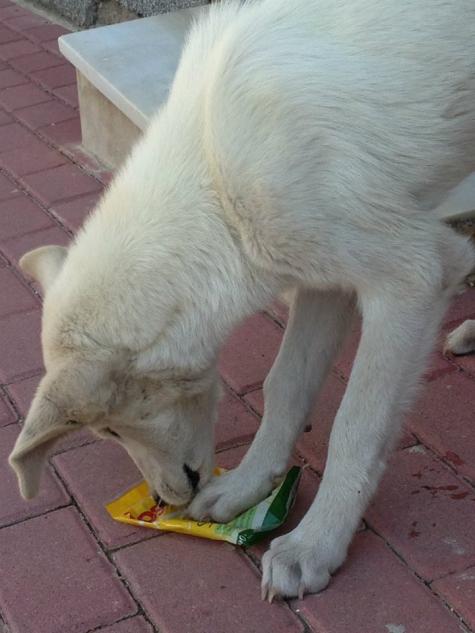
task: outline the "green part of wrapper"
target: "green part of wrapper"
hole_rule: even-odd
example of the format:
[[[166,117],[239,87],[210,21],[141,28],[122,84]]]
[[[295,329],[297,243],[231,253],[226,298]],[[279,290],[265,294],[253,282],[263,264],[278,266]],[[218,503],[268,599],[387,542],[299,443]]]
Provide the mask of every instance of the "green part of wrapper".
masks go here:
[[[300,467],[294,465],[288,472],[282,483],[263,501],[242,514],[229,523],[219,525],[216,530],[226,541],[243,546],[251,546],[263,539],[267,533],[276,529],[284,523],[294,502],[302,471]]]

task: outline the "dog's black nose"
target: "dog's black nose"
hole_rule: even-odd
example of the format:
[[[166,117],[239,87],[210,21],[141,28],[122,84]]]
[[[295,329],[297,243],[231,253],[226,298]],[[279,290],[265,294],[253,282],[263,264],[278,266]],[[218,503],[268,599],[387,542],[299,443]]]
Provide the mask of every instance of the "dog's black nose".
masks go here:
[[[186,464],[184,464],[184,471],[187,476],[190,483],[194,491],[195,490],[196,490],[198,486],[200,479],[200,473],[192,469]]]

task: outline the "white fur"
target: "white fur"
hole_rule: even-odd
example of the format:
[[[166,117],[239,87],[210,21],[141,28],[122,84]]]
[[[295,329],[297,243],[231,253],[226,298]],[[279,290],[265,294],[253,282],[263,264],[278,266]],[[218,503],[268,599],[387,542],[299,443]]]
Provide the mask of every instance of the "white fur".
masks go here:
[[[322,589],[344,559],[349,542],[382,473],[404,411],[409,407],[448,301],[475,262],[470,244],[431,215],[430,210],[475,167],[475,3],[471,0],[264,0],[218,6],[192,30],[168,101],[157,115],[64,258],[49,254],[29,255],[39,276],[48,271],[42,339],[47,372],[11,458],[26,496],[36,493],[39,468],[53,439],[68,429],[67,420],[89,425],[101,434],[112,428],[154,487],[169,501],[188,503],[193,493],[182,468],[185,464],[200,472],[203,485],[209,480],[212,466],[212,429],[217,397],[216,359],[221,344],[234,326],[285,289],[295,288],[295,298],[283,346],[265,384],[266,413],[254,442],[238,469],[204,486],[190,506],[191,515],[227,520],[266,494],[286,466],[294,444],[357,306],[363,317],[363,333],[351,379],[332,431],[327,466],[316,500],[300,525],[290,534],[275,540],[263,561],[263,594],[293,596]],[[51,267],[55,261],[57,277],[51,283]]]

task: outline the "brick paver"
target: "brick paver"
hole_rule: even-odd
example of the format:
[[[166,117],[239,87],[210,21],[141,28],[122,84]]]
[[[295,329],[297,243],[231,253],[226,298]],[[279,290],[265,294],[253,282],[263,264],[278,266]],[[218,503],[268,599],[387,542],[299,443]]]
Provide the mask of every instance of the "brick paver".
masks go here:
[[[103,554],[76,510],[72,508],[65,508],[4,529],[0,541],[0,604],[12,633],[85,633],[99,626],[109,624],[136,612],[136,605],[119,579],[113,567]]]
[[[16,32],[12,31],[8,28],[0,27],[0,44],[4,44],[13,41],[19,40],[20,36]]]
[[[22,84],[27,83],[27,81],[24,76],[14,70],[10,69],[0,70],[0,92],[4,89]]]
[[[29,29],[26,33],[26,36],[37,42],[49,42],[56,39],[69,32],[65,28],[59,25],[51,24],[44,25]]]
[[[76,74],[74,69],[69,63],[52,68],[44,69],[36,71],[32,74],[32,77],[48,89],[58,88],[66,85],[70,85],[76,81]]]
[[[46,51],[42,51],[42,52],[20,56],[10,60],[10,63],[13,67],[26,73],[32,73],[37,70],[55,67],[64,64],[58,57]]]
[[[447,468],[431,456],[425,448],[417,446],[399,452],[393,456],[373,503],[366,515],[369,524],[390,543],[415,571],[427,580],[432,580],[452,572],[462,570],[471,564],[475,564],[475,540],[474,519],[475,491],[459,479]]]
[[[7,61],[11,59],[34,53],[39,53],[41,50],[37,45],[32,42],[23,39],[19,40],[0,45],[0,59]]]
[[[475,398],[475,382],[461,372],[455,372],[438,379],[431,390],[427,388],[410,416],[409,425],[424,444],[436,452],[443,460],[462,474],[470,478],[475,484],[475,436],[473,429]]]
[[[257,314],[244,322],[229,338],[221,353],[220,368],[222,375],[237,393],[242,394],[260,387],[270,368],[277,353],[282,336],[281,330],[271,319],[262,314]]]
[[[456,297],[453,301],[445,317],[445,326],[450,328],[458,324],[467,318],[471,317],[475,318],[475,289],[473,288],[467,290],[462,294]]]
[[[81,137],[81,129],[79,117],[45,126],[38,129],[39,134],[43,136],[51,143],[55,145],[66,146],[72,144],[76,144],[80,143]]]
[[[22,418],[26,417],[33,398],[41,378],[41,375],[37,375],[32,377],[16,381],[17,382],[11,382],[7,385],[6,390],[10,397],[15,403],[16,408],[19,414]]]
[[[246,453],[249,447],[249,444],[245,445],[242,445],[235,447],[223,449],[222,451],[217,452],[216,456],[216,465],[227,470],[230,470],[237,467]]]
[[[23,194],[10,200],[0,202],[0,244],[10,238],[21,236],[31,232],[53,226],[53,221],[36,203],[25,195]]]
[[[2,174],[0,174],[0,201],[7,200],[17,196],[20,192],[17,185],[11,180]]]
[[[61,202],[53,204],[50,209],[60,220],[63,224],[72,230],[77,230],[83,223],[90,211],[94,209],[100,197],[100,192],[87,194],[66,202]]]
[[[58,58],[62,59],[62,56],[59,50],[57,39],[53,39],[42,43],[43,48],[48,51],[58,56]]]
[[[78,95],[76,83],[71,85],[63,86],[58,88],[54,91],[57,95],[73,107],[78,108],[79,103],[78,99]]]
[[[51,100],[51,96],[43,90],[32,83],[25,84],[9,87],[0,91],[0,104],[8,111],[14,111],[18,109],[37,104]]]
[[[32,129],[36,129],[65,121],[77,117],[77,112],[72,108],[56,100],[52,100],[45,103],[38,104],[20,109],[15,113],[16,117]],[[55,73],[56,69],[53,68],[48,70]]]
[[[475,355],[470,355],[454,357],[453,360],[454,364],[472,378],[475,378]]]
[[[0,109],[0,126],[3,126],[14,121],[11,115],[1,108]],[[1,64],[0,62],[0,66],[1,68]]]
[[[113,625],[97,629],[95,633],[153,633],[152,626],[141,616],[134,616],[136,617],[129,618]]]
[[[35,309],[39,305],[37,300],[29,288],[12,272],[11,268],[0,268],[0,286],[3,292],[7,293],[8,298],[8,302],[4,301],[0,304],[0,319],[8,315]]]
[[[335,576],[327,590],[320,594],[308,597],[302,602],[297,602],[293,605],[315,631],[321,633],[461,633],[460,624],[429,591],[422,583],[418,582],[414,576],[385,545],[383,541],[372,534],[366,532],[357,535],[351,548],[349,560]]]
[[[2,352],[0,359],[0,383],[9,383],[19,378],[28,376],[43,368],[40,338],[40,324],[41,320],[40,309],[34,311],[10,315],[0,319],[0,348]]]
[[[7,385],[6,390],[9,395],[14,402],[17,410],[22,418],[26,417],[33,398],[41,378],[41,374],[27,378],[24,378],[15,382],[11,382]]]
[[[17,17],[9,18],[4,20],[4,24],[10,28],[20,32],[25,31],[29,29],[49,23],[47,19],[41,16],[33,14],[28,14]]]
[[[336,633],[457,633],[464,627],[475,633],[475,429],[473,425],[475,355],[445,359],[438,348],[432,356],[425,384],[380,487],[345,564],[322,594],[271,606],[260,602],[258,562],[272,538],[295,527],[314,499],[324,465],[330,429],[351,370],[360,330],[357,320],[309,419],[313,429],[300,437],[292,462],[306,465],[295,505],[285,526],[246,553],[223,544],[132,528],[110,520],[103,505],[142,477],[123,449],[115,443],[100,441],[87,430],[69,434],[54,446],[38,498],[27,504],[20,498],[14,476],[6,461],[41,376],[40,321],[40,288],[17,268],[22,254],[44,244],[67,244],[97,202],[112,175],[79,148],[81,136],[75,71],[58,52],[57,38],[65,29],[9,0],[0,1],[0,527],[0,627],[11,633],[181,633],[192,629],[195,633],[274,632]],[[248,448],[263,409],[262,384],[279,348],[288,314],[286,306],[277,301],[236,328],[221,353],[220,367],[225,383],[216,429],[217,463],[226,468],[236,467]],[[475,289],[454,299],[444,321],[442,339],[453,326],[475,315]]]
[[[0,154],[0,166],[9,172],[19,177],[41,171],[47,168],[55,167],[65,163],[66,159],[61,153],[47,146],[36,138],[29,142],[27,146],[16,149],[12,148],[10,151]]]
[[[13,2],[9,2],[4,5],[0,5],[0,21],[7,20],[11,18],[22,16],[30,15],[29,11],[18,5]]]
[[[15,422],[17,417],[16,413],[7,399],[4,395],[0,393],[0,427],[6,426],[11,424]]]
[[[218,419],[215,436],[217,447],[221,448],[249,442],[255,433],[259,425],[259,419],[251,412],[246,407],[239,398],[235,397],[229,390],[226,390],[219,406]]]
[[[103,440],[84,447],[68,451],[54,458],[55,466],[99,537],[107,548],[111,549],[157,535],[152,530],[136,529],[132,526],[112,521],[103,506],[132,486],[143,479],[143,477],[123,448],[114,442]]]
[[[69,164],[65,164],[60,166],[26,176],[22,180],[29,191],[43,203],[49,205],[60,200],[68,199],[77,196],[97,191],[101,189],[101,185],[93,178],[85,173],[76,166]]]
[[[440,595],[447,603],[451,605],[470,627],[475,630],[475,567],[470,567],[458,573],[447,576],[437,581],[432,584],[432,589]]]
[[[0,153],[2,153],[28,145],[34,138],[30,131],[15,122],[9,124],[3,125],[1,131],[1,137],[2,141],[0,145]]]
[[[165,535],[157,539],[140,543],[119,551],[114,557],[121,572],[127,576],[132,591],[163,633],[180,633],[191,630],[195,633],[208,633],[213,632],[239,633],[254,631],[261,633],[296,633],[303,630],[302,624],[284,605],[276,603],[272,606],[260,600],[260,579],[247,560],[227,544],[188,538],[180,535]],[[184,595],[188,604],[187,608],[183,608]],[[199,570],[198,575],[192,570]]]

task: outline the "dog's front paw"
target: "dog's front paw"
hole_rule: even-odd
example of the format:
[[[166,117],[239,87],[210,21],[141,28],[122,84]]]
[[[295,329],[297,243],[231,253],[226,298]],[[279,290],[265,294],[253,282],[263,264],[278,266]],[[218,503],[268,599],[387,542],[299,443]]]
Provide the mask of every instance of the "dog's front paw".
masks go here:
[[[475,351],[475,320],[466,320],[463,324],[458,327],[448,335],[444,348],[444,353],[452,353],[456,355],[460,355],[470,353]]]
[[[273,540],[269,549],[264,556],[262,562],[263,575],[262,580],[262,599],[272,601],[274,597],[293,598],[297,597],[301,600],[305,593],[316,593],[324,589],[329,582],[331,574],[341,565],[345,557],[345,552],[310,540],[296,528],[293,532]]]
[[[272,482],[251,472],[243,472],[237,469],[214,478],[199,492],[190,505],[187,512],[193,518],[197,520],[211,519],[222,524],[229,521],[263,499],[268,493],[272,486]]]

